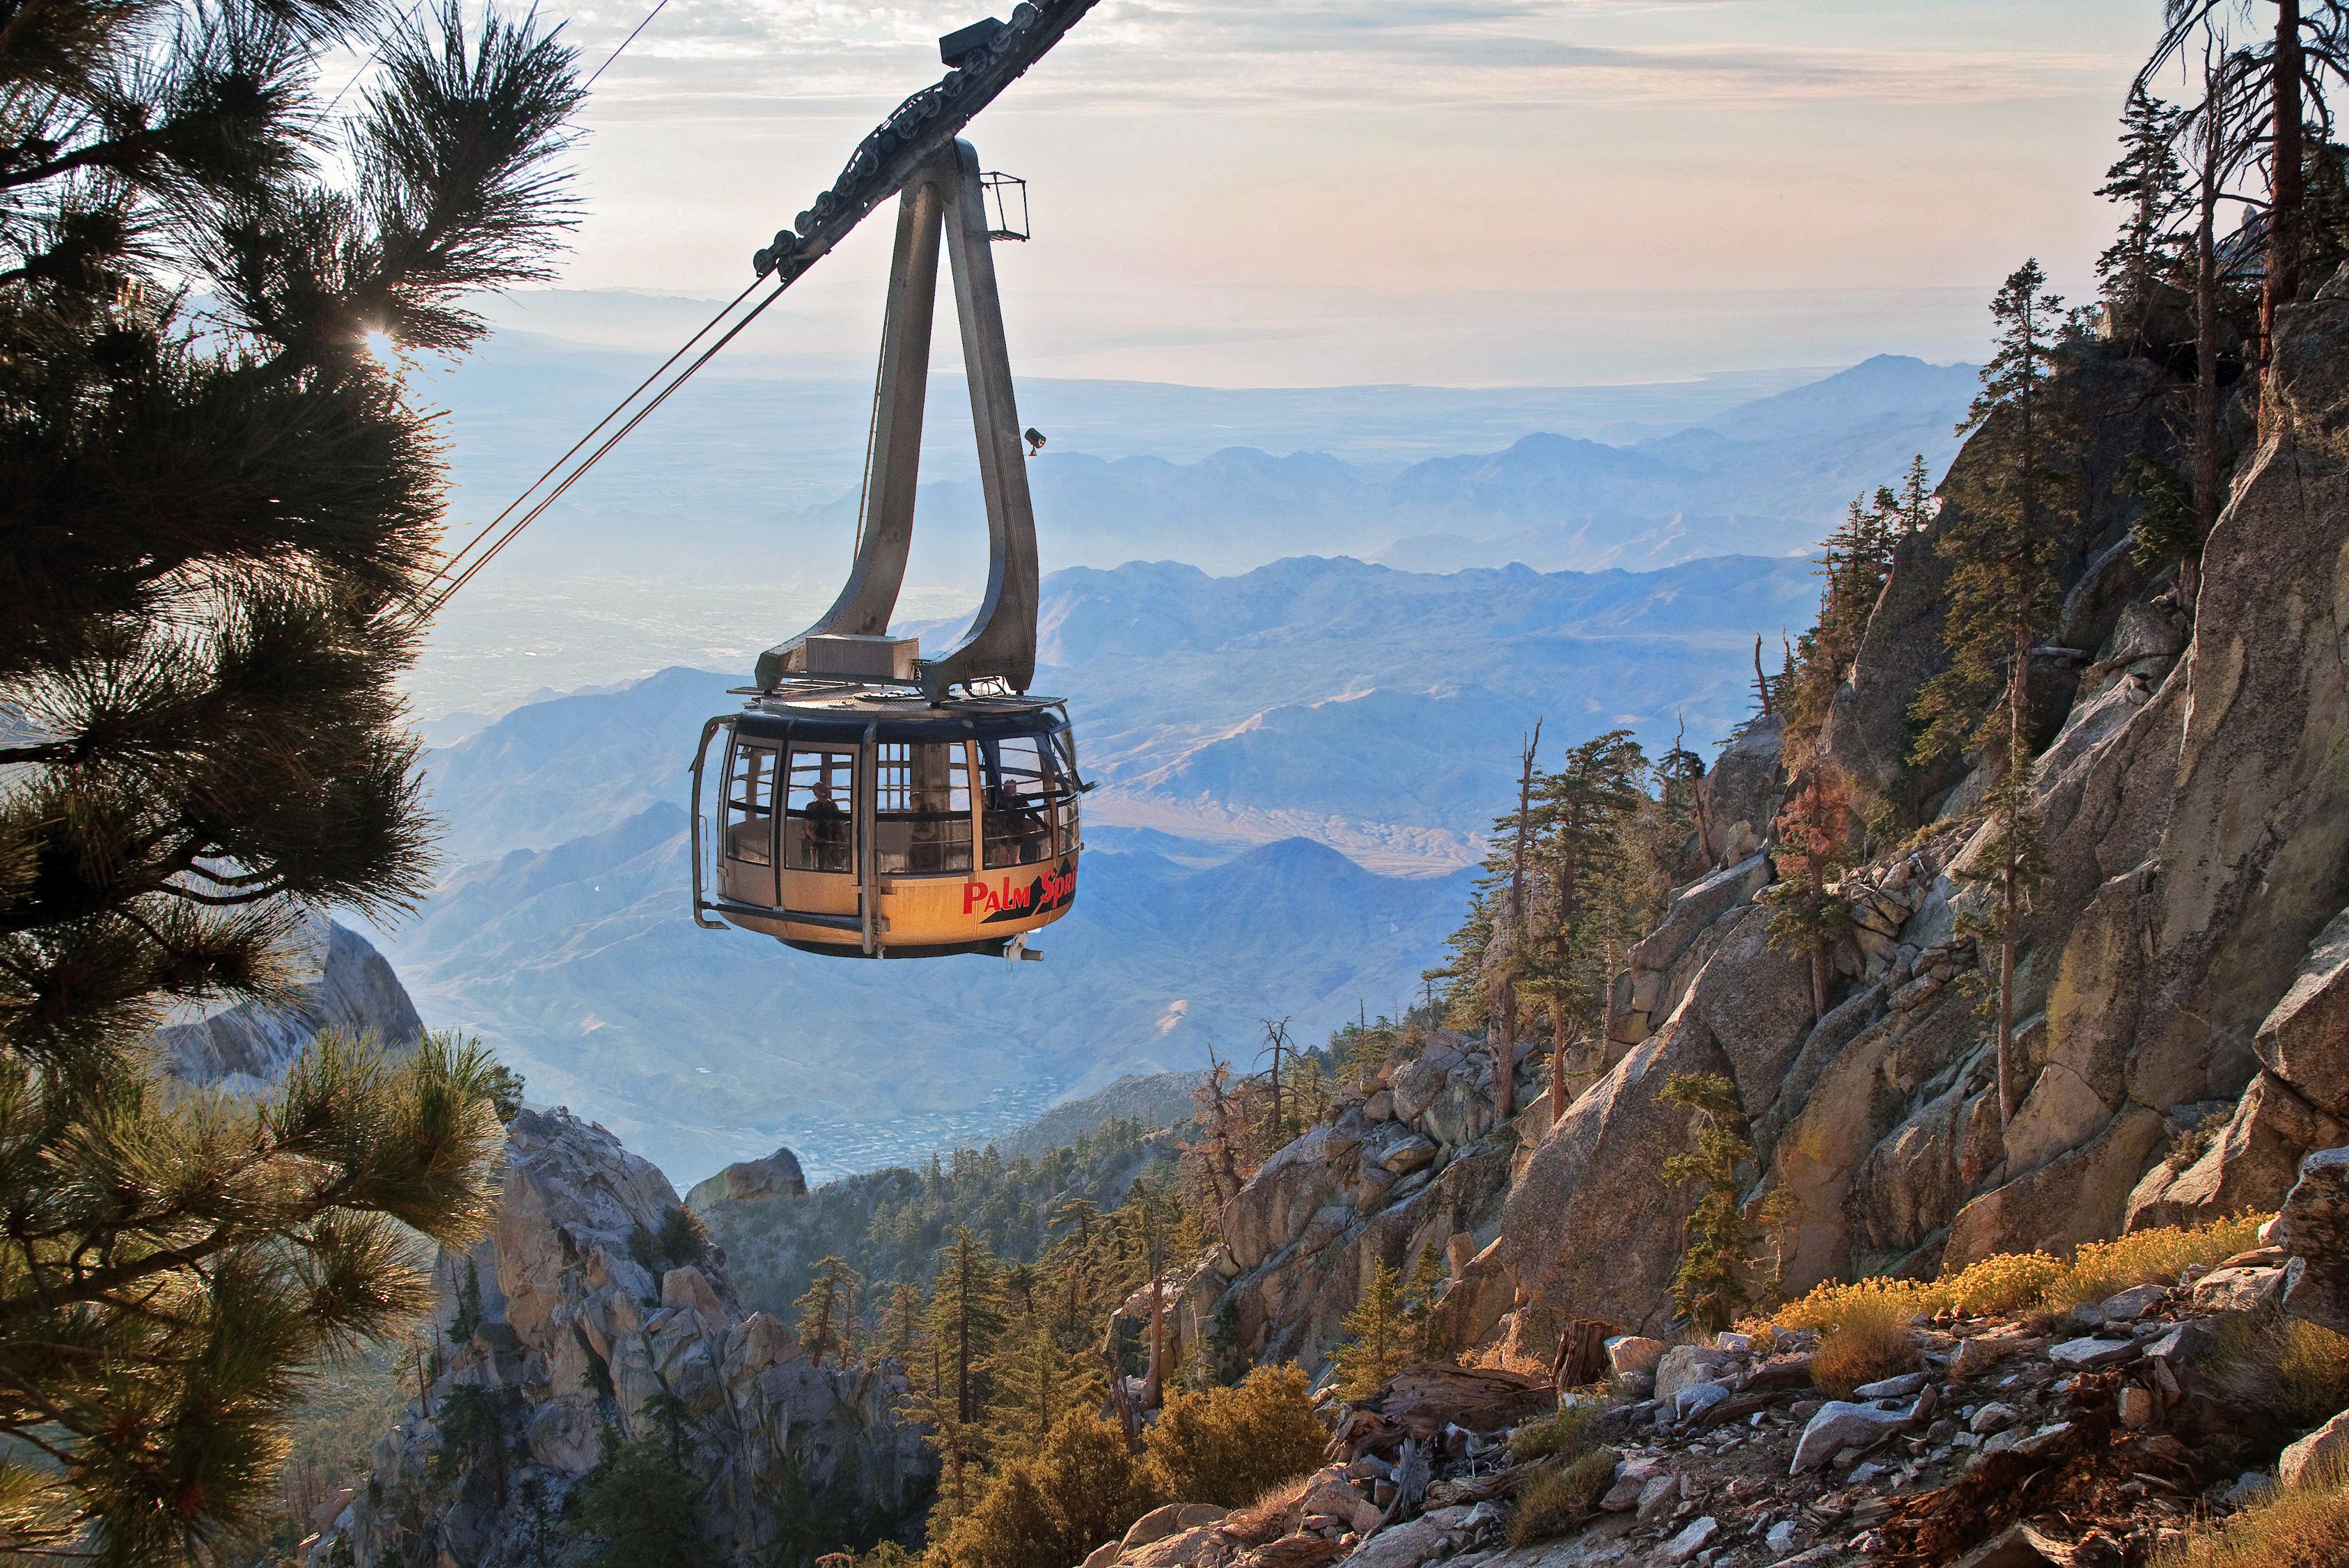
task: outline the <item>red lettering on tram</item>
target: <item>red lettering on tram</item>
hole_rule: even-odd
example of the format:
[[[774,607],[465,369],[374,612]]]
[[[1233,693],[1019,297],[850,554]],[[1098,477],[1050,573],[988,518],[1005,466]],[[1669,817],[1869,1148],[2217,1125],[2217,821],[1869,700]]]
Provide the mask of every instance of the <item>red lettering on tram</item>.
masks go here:
[[[1027,885],[1014,886],[1008,876],[1000,877],[994,887],[975,878],[963,883],[963,913],[967,916],[982,911],[990,915],[1016,915],[1034,909],[1039,911],[1057,909],[1073,898],[1075,877],[1073,871],[1046,868]]]

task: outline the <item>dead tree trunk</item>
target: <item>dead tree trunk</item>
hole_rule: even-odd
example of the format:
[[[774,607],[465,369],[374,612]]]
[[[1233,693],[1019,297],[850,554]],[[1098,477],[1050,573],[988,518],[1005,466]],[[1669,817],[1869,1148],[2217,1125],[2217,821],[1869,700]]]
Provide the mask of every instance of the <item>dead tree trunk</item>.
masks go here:
[[[1494,1105],[1496,1124],[1506,1125],[1515,1116],[1516,1040],[1517,1002],[1514,974],[1526,940],[1526,857],[1530,823],[1530,794],[1541,725],[1539,719],[1522,751],[1520,784],[1512,849],[1506,930],[1503,942],[1503,971],[1494,1021],[1495,1073]]]
[[[2299,286],[2300,234],[2303,194],[2302,99],[2303,55],[2300,36],[2301,0],[2276,0],[2278,12],[2271,67],[2271,183],[2270,223],[2261,309],[2261,358],[2263,366],[2272,363],[2276,311],[2296,298]]]

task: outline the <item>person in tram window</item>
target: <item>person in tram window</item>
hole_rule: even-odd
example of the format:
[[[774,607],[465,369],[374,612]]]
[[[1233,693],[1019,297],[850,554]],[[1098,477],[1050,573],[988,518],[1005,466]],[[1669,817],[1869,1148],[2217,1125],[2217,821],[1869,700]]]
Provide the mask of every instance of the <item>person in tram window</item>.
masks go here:
[[[909,793],[907,871],[913,874],[933,874],[943,870],[947,823],[936,815],[939,805],[933,792],[917,786]]]
[[[1050,857],[1050,828],[1036,800],[1008,782],[999,789],[999,808],[1003,819],[1002,838],[1017,846],[1017,864],[1033,864]]]
[[[823,872],[845,872],[850,870],[847,835],[847,813],[833,800],[831,784],[820,782],[813,785],[812,797],[805,809],[805,830],[809,863],[813,869]]]

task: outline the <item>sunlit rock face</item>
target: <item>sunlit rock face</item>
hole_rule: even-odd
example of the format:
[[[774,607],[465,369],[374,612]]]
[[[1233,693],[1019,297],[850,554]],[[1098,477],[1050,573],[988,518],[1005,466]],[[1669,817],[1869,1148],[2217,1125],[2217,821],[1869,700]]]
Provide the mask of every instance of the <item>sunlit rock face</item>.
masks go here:
[[[392,967],[364,937],[322,916],[308,921],[293,945],[295,962],[309,973],[294,1005],[275,1010],[249,1002],[160,1027],[153,1036],[162,1067],[168,1075],[191,1084],[250,1092],[273,1084],[305,1046],[326,1030],[373,1041],[387,1050],[402,1050],[422,1038],[425,1028],[410,998]]]
[[[740,1560],[767,1561],[808,1515],[859,1522],[898,1518],[927,1490],[936,1464],[900,1412],[905,1382],[895,1366],[816,1364],[778,1319],[740,1310],[727,1278],[723,1252],[707,1243],[662,1173],[603,1128],[560,1111],[523,1110],[510,1130],[501,1206],[492,1231],[468,1252],[443,1252],[437,1268],[436,1351],[429,1390],[374,1448],[369,1476],[314,1550],[347,1542],[357,1568],[434,1559],[476,1568],[567,1560],[581,1543],[556,1524],[564,1502],[605,1458],[609,1443],[654,1437],[673,1447],[698,1495],[711,1543]],[[442,1428],[451,1397],[480,1389],[495,1413],[496,1437],[458,1448]]]

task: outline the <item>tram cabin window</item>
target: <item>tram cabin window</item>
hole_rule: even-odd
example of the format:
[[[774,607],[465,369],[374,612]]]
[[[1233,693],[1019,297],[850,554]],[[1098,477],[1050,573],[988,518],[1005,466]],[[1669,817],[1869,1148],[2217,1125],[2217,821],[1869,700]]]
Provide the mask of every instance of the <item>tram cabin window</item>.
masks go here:
[[[1079,794],[1076,785],[1079,776],[1076,766],[1072,728],[1063,727],[1051,732],[1050,739],[1061,773],[1055,826],[1057,852],[1065,855],[1080,848]]]
[[[1014,736],[986,742],[988,791],[985,804],[986,866],[991,868],[1041,863],[1062,852],[1064,832],[1060,822],[1064,800],[1072,815],[1075,789],[1051,743],[1034,736]]]
[[[854,767],[852,751],[794,749],[791,754],[783,831],[784,864],[789,869],[839,874],[854,874],[852,807]]]
[[[727,794],[727,854],[734,860],[762,866],[772,864],[772,815],[777,753],[765,747],[739,747],[731,757]]]
[[[968,873],[972,864],[972,811],[969,748],[966,742],[881,742],[875,759],[874,846],[876,868],[880,873],[917,876]]]

